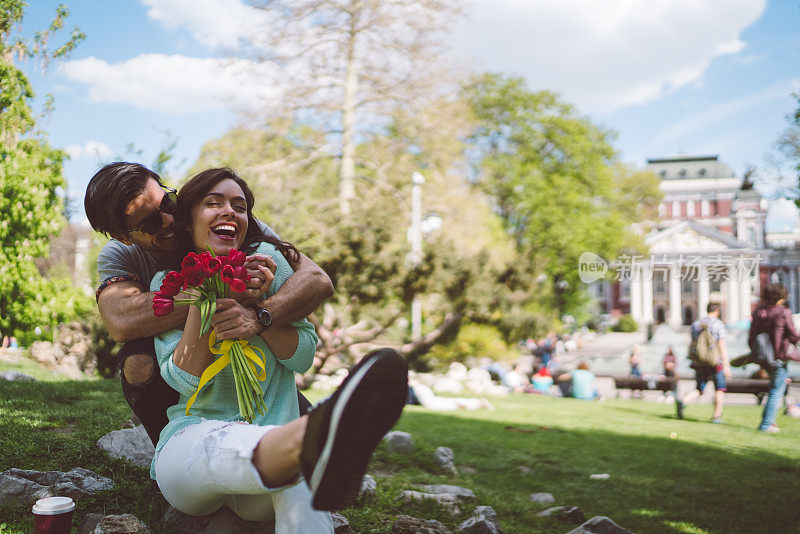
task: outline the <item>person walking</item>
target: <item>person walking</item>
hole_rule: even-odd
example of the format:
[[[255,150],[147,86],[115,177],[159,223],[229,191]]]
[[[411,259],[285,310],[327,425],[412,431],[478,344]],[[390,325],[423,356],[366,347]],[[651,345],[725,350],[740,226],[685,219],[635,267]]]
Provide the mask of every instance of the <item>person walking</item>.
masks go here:
[[[790,309],[785,306],[788,291],[782,284],[771,284],[766,287],[762,297],[762,301],[754,312],[748,340],[748,344],[754,353],[756,349],[756,337],[763,332],[768,334],[774,351],[775,359],[774,365],[764,369],[768,374],[771,382],[770,389],[758,430],[763,432],[776,433],[780,431],[779,427],[775,424],[781,398],[785,391],[788,374],[787,360],[800,360],[797,351],[790,351],[790,344],[795,344],[800,341],[800,337],[794,326]]]
[[[707,307],[707,315],[696,321],[691,326],[692,342],[690,346],[690,357],[693,361],[696,377],[696,389],[692,391],[676,402],[677,417],[683,420],[685,406],[702,395],[709,380],[713,380],[715,389],[713,423],[722,423],[722,413],[724,405],[726,386],[726,378],[730,378],[731,373],[725,338],[727,333],[724,325],[720,319],[720,305],[716,303],[709,303]],[[703,355],[710,355],[707,359]]]

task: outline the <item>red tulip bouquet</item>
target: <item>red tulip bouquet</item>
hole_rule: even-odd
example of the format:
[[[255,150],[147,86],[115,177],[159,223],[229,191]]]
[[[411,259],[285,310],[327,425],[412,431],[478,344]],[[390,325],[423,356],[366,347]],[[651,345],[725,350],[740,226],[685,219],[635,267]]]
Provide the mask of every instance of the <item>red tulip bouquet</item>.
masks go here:
[[[216,309],[216,298],[226,297],[229,290],[241,294],[246,288],[245,282],[250,279],[244,266],[246,254],[233,248],[227,256],[217,256],[211,250],[198,254],[191,252],[183,258],[180,271],[172,271],[167,274],[153,300],[153,308],[155,316],[165,316],[173,311],[176,304],[198,306],[201,314],[200,338],[211,329],[211,321]],[[234,377],[238,404],[241,416],[250,423],[256,414],[267,413],[260,382],[266,379],[265,364],[265,355],[259,348],[249,345],[247,340],[224,340],[218,343],[213,330],[209,338],[209,350],[217,356],[216,360],[203,371],[197,390],[187,402],[186,411],[187,415],[198,394],[205,384],[225,367],[230,364]]]

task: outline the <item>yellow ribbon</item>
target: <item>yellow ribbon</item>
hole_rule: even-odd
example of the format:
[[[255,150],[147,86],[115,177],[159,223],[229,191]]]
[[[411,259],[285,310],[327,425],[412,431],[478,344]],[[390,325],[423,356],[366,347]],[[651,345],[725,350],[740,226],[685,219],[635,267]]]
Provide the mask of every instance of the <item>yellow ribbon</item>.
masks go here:
[[[247,363],[253,371],[259,381],[266,381],[266,374],[265,363],[266,357],[263,351],[257,347],[251,346],[247,340],[222,340],[217,346],[216,333],[212,328],[209,338],[209,348],[210,352],[219,356],[214,362],[205,369],[201,375],[199,384],[196,392],[191,396],[187,402],[185,414],[189,415],[190,408],[195,401],[197,396],[206,383],[219,373],[223,369],[230,364],[230,353],[234,345],[238,344],[248,361]],[[256,353],[256,351],[262,355],[260,359]],[[256,369],[260,367],[260,371]]]

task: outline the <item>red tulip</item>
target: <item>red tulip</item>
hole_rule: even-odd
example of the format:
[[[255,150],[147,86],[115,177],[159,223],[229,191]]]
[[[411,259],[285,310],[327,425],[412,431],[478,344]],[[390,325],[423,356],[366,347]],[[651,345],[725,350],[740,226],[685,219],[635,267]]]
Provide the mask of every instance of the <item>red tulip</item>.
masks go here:
[[[236,249],[231,249],[228,256],[228,264],[235,268],[243,266],[246,260],[246,256],[243,252]]]
[[[202,268],[203,274],[207,277],[213,276],[215,274],[220,270],[222,266],[221,261],[217,258],[209,256],[202,259]]]
[[[153,308],[155,316],[162,316],[169,315],[174,309],[174,301],[170,298],[165,297],[161,296],[156,296],[153,300]]]
[[[229,283],[230,288],[235,292],[240,293],[245,291],[246,287],[245,282],[237,278],[233,278]]]
[[[189,252],[182,261],[182,271],[185,276],[187,274],[198,273],[201,271],[201,263],[200,258],[197,254],[193,252]]]

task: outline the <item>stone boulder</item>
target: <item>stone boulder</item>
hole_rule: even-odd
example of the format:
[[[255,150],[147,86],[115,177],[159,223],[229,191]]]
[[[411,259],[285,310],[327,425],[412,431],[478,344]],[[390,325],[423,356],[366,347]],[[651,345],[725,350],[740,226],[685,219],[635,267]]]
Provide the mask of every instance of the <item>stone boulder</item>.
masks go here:
[[[618,525],[608,517],[602,516],[595,516],[590,519],[576,528],[568,532],[568,534],[632,534],[632,532]]]
[[[147,525],[132,514],[122,514],[120,515],[106,515],[99,520],[92,532],[94,534],[151,534],[151,530]]]
[[[460,524],[458,534],[502,534],[497,515],[493,508],[486,506],[477,506],[473,516]]]
[[[131,462],[143,468],[149,468],[153,458],[155,450],[144,427],[140,426],[110,432],[102,437],[97,442],[97,446],[105,451],[114,458],[123,459]]]
[[[534,493],[529,497],[532,502],[543,504],[547,504],[555,502],[553,495],[549,493]]]
[[[260,522],[248,522],[238,516],[227,507],[223,507],[213,514],[202,516],[192,516],[185,514],[170,506],[165,513],[162,520],[166,531],[176,534],[274,534],[274,521]]]
[[[585,516],[579,507],[571,506],[561,506],[549,508],[537,514],[540,517],[550,517],[576,524],[581,523],[585,521]]]
[[[373,500],[377,495],[377,484],[374,478],[370,474],[365,474],[362,479],[361,487],[360,487],[357,499],[360,502],[367,502]]]
[[[395,453],[401,453],[410,452],[414,447],[412,436],[408,433],[399,431],[391,431],[384,436],[383,440],[384,440],[389,451]]]
[[[36,381],[35,377],[13,370],[8,370],[10,371],[0,372],[0,379],[10,381]]]
[[[331,518],[333,522],[334,530],[334,534],[351,534],[351,530],[349,522],[343,515],[336,513],[331,512]]]
[[[445,447],[439,447],[434,451],[433,458],[437,466],[439,466],[444,471],[453,475],[458,475],[458,471],[454,462],[454,454],[451,448]]]
[[[11,502],[22,502],[27,505],[32,505],[39,499],[52,496],[67,496],[76,500],[100,491],[112,489],[114,485],[113,481],[84,468],[77,467],[67,472],[53,471],[42,472],[29,470],[10,469],[0,473],[0,504]]]
[[[422,489],[427,492],[433,494],[450,494],[456,496],[461,501],[475,501],[477,499],[474,493],[471,489],[465,488],[459,486],[443,484],[439,484],[435,485],[426,485],[422,486]]]
[[[444,526],[441,522],[434,520],[429,520],[416,518],[406,515],[399,515],[391,525],[391,530],[392,534],[451,534],[451,531]]]
[[[411,505],[422,502],[428,501],[436,503],[449,512],[454,515],[458,515],[460,511],[458,504],[459,501],[458,497],[452,494],[433,494],[414,491],[403,491],[400,496],[396,499],[407,505]]]

